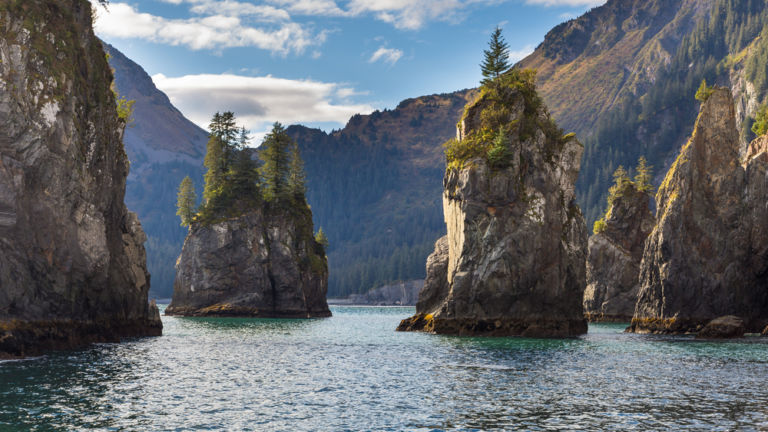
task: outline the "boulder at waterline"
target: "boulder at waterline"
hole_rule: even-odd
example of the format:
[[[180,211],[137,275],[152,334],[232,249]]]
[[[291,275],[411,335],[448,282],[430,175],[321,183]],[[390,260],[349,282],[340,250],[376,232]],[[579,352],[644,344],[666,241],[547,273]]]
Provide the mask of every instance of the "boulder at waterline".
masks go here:
[[[448,234],[436,243],[435,251],[428,259],[426,281],[418,302],[416,315],[402,321],[398,329],[452,334],[475,335],[566,337],[585,333],[587,329],[582,307],[587,241],[585,222],[574,200],[574,183],[578,176],[582,145],[571,135],[564,135],[551,119],[536,92],[533,72],[514,70],[484,86],[476,100],[467,106],[458,126],[457,139],[446,144],[447,167],[444,179],[443,205]]]
[[[116,341],[123,337],[161,334],[162,328],[156,306],[148,304],[149,276],[146,270],[145,236],[137,217],[126,209],[123,199],[129,166],[121,141],[126,119],[119,117],[111,88],[112,78],[101,43],[92,33],[91,3],[85,0],[30,0],[0,3],[0,201],[0,357],[21,357],[52,349],[74,348],[93,342]]]
[[[596,224],[596,232],[589,239],[589,251],[587,263],[587,285],[584,295],[584,307],[585,315],[589,321],[630,322],[633,316],[639,288],[638,274],[645,241],[654,224],[653,216],[649,208],[649,195],[638,185],[628,179],[617,179],[617,183],[614,187],[610,206],[604,218]]]
[[[744,322],[741,318],[731,315],[728,316],[720,317],[713,320],[708,323],[697,333],[696,338],[703,338],[718,339],[729,338],[736,338],[744,336],[745,330]]]
[[[768,322],[768,209],[765,205],[768,189],[765,179],[768,172],[768,153],[757,149],[767,139],[763,137],[753,142],[747,159],[739,161],[739,141],[733,99],[728,89],[716,88],[702,105],[693,134],[668,172],[656,196],[657,208],[656,224],[646,243],[640,273],[641,288],[630,330],[639,333],[696,333],[715,318],[733,314],[743,320],[746,332],[760,332]]]

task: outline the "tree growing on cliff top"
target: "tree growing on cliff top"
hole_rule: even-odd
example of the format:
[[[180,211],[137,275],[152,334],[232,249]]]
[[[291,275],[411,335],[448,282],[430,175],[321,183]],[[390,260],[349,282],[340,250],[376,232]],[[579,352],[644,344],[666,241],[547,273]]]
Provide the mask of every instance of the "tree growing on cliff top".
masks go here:
[[[283,126],[278,122],[273,124],[273,129],[268,133],[263,142],[261,148],[260,157],[263,162],[260,172],[264,186],[264,197],[266,201],[270,201],[279,200],[287,198],[290,192],[289,188],[290,184],[289,174],[291,169],[291,149],[293,145],[292,139],[288,136]]]
[[[196,196],[194,188],[193,182],[189,176],[186,176],[182,181],[179,187],[177,198],[177,214],[181,219],[181,226],[189,226],[195,215]]]
[[[707,86],[706,79],[703,79],[695,95],[695,99],[703,103],[710,97],[714,90],[713,87]]]
[[[645,156],[639,156],[638,163],[635,169],[636,173],[634,180],[634,184],[637,189],[642,192],[651,193],[653,192],[653,185],[651,184],[652,176],[652,168],[654,167],[648,165]]]
[[[499,76],[510,68],[509,59],[509,48],[502,35],[501,29],[496,27],[489,42],[489,48],[483,51],[484,55],[484,59],[480,66],[484,79],[480,82],[485,85],[499,77]]]

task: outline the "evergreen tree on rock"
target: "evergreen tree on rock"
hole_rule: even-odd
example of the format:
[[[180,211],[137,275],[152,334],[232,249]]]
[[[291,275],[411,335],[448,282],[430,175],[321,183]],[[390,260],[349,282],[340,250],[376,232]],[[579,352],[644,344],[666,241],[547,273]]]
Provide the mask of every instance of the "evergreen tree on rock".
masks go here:
[[[503,37],[501,28],[496,27],[489,42],[489,49],[484,50],[484,59],[480,66],[482,74],[484,78],[481,82],[485,85],[494,80],[510,68],[509,59],[509,48]]]

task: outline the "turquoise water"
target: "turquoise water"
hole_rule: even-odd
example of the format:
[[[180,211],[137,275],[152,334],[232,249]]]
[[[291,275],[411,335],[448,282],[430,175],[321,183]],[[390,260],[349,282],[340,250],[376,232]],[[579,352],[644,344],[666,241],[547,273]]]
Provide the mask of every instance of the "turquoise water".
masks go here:
[[[579,339],[557,340],[464,338],[393,332],[399,320],[413,313],[413,308],[332,307],[333,318],[304,321],[292,320],[214,319],[164,317],[164,337],[134,340],[121,344],[102,344],[86,350],[51,354],[37,359],[0,363],[0,430],[252,430],[256,431],[381,430],[768,430],[768,340],[757,338],[715,343],[686,339],[622,334],[623,325],[591,325],[589,334]]]

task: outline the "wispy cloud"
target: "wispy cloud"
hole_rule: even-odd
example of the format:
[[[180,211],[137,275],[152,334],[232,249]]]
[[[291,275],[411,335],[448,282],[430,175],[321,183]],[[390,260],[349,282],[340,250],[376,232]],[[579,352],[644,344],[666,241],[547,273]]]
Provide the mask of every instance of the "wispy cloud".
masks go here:
[[[381,47],[375,51],[369,59],[369,63],[374,63],[378,61],[382,61],[391,65],[395,64],[398,60],[402,57],[403,53],[401,50],[392,48]]]
[[[514,50],[509,52],[509,58],[512,63],[516,63],[529,55],[534,51],[534,45],[527,45],[522,48],[518,50]]]
[[[220,49],[234,47],[254,47],[266,50],[276,54],[285,55],[291,52],[301,54],[309,47],[322,44],[327,36],[324,32],[313,33],[297,23],[285,21],[286,17],[275,10],[261,9],[258,15],[263,18],[271,15],[273,23],[266,28],[245,24],[240,17],[223,14],[210,15],[198,18],[182,19],[169,19],[137,11],[132,5],[112,2],[107,10],[99,9],[95,26],[96,32],[101,35],[122,38],[135,38],[173,45],[184,45],[194,50],[207,49]]]
[[[298,123],[329,122],[343,126],[352,115],[359,113],[366,114],[373,111],[373,107],[367,104],[348,102],[348,98],[359,93],[350,87],[335,83],[330,83],[307,80],[290,80],[270,76],[250,77],[231,74],[211,74],[189,75],[178,77],[169,77],[159,74],[152,77],[157,87],[168,95],[171,100],[186,116],[199,125],[206,127],[212,114],[217,111],[231,110],[236,114],[239,120],[256,133],[257,139],[275,120],[285,124]]]

